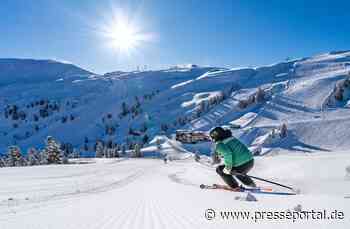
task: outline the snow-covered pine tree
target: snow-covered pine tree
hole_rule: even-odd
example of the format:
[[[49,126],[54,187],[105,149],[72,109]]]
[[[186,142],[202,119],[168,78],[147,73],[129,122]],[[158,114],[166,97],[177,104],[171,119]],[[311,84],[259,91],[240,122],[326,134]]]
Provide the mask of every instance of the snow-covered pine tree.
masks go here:
[[[38,151],[34,148],[29,148],[31,149],[28,149],[27,153],[28,161],[28,165],[32,166],[35,165],[39,165],[40,163],[40,156]]]
[[[167,124],[162,123],[160,127],[160,128],[162,132],[167,132],[169,128]]]
[[[89,151],[89,148],[88,143],[84,143],[83,149],[85,150],[83,151]]]
[[[136,97],[135,95],[135,107],[138,108],[141,106],[140,100],[137,95]]]
[[[126,153],[126,148],[125,144],[122,144],[121,149],[121,156],[125,156],[123,157],[127,156]]]
[[[115,146],[111,149],[113,158],[117,157],[118,154],[117,149]]]
[[[114,142],[112,142],[111,153],[113,158],[114,157],[119,157],[118,151],[119,147],[118,144],[117,144]]]
[[[147,131],[148,127],[146,122],[144,122],[141,127],[140,130],[143,134],[144,133]]]
[[[9,149],[8,150],[6,164],[8,166],[23,166],[25,165],[25,161],[22,156],[21,152],[18,146],[11,146],[7,148]]]
[[[197,105],[195,112],[196,112],[195,116],[196,114],[196,117],[200,117],[202,113],[204,113],[206,110],[206,105],[205,101],[201,101],[198,106]]]
[[[119,146],[117,145],[114,149],[114,156],[118,158],[120,157],[119,150]]]
[[[63,165],[64,164],[68,164],[70,162],[68,161],[69,155],[65,153],[67,152],[62,151],[62,157],[61,157]]]
[[[147,144],[149,140],[149,136],[146,134],[145,134],[142,139],[143,144]]]
[[[79,150],[78,150],[74,148],[75,149],[73,149],[71,154],[73,158],[80,158],[80,154]]]
[[[341,82],[338,82],[335,87],[335,90],[334,95],[335,99],[339,101],[343,101],[344,97],[343,95],[344,91],[344,90],[343,86]]]
[[[122,116],[126,116],[129,112],[129,109],[126,103],[124,101],[122,104],[122,110],[121,114]]]
[[[96,144],[96,157],[101,158],[104,156],[104,147],[101,141],[98,141]]]
[[[70,143],[64,143],[62,144],[61,145],[61,150],[65,153],[63,154],[67,157],[71,156],[75,158],[77,157],[77,154],[75,154],[73,145]]]
[[[110,148],[106,147],[105,148],[105,157],[107,158],[111,158],[112,156],[112,152]]]
[[[141,153],[141,145],[138,143],[137,142],[134,146],[134,156],[137,157],[141,157],[142,156]]]
[[[1,154],[0,156],[0,169],[2,167],[6,167],[6,163],[5,156],[4,158]]]
[[[265,98],[266,94],[264,90],[259,87],[255,95],[255,100],[257,103],[261,103],[265,101]]]
[[[161,142],[160,138],[157,138],[156,141],[157,149],[160,150],[161,148]]]
[[[109,148],[105,146],[103,149],[103,157],[108,158],[109,156],[109,150],[108,152]]]
[[[46,146],[42,152],[43,157],[45,162],[48,164],[56,164],[67,163],[68,161],[67,157],[64,154],[60,147],[60,144],[55,141],[53,137],[49,136],[48,135],[46,142]]]

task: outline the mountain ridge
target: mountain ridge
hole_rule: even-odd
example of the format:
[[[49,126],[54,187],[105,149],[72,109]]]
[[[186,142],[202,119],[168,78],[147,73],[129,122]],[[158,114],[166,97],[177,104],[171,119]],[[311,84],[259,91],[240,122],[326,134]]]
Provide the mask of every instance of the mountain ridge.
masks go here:
[[[132,142],[140,142],[164,134],[170,136],[178,129],[207,131],[214,126],[239,122],[250,123],[241,129],[234,131],[234,135],[249,146],[258,145],[266,150],[294,150],[301,146],[306,151],[321,148],[329,150],[350,146],[345,140],[348,133],[333,121],[348,115],[349,93],[346,84],[350,67],[350,52],[331,52],[310,57],[284,61],[271,65],[252,68],[231,69],[216,67],[203,67],[195,65],[156,70],[127,72],[117,71],[101,75],[90,75],[83,71],[78,71],[78,75],[69,73],[64,77],[55,75],[48,81],[31,82],[30,86],[21,83],[4,86],[0,91],[0,105],[5,108],[17,105],[19,110],[28,114],[25,120],[12,120],[12,117],[5,118],[5,109],[0,112],[0,128],[4,132],[0,136],[0,146],[4,151],[7,145],[18,144],[25,149],[32,146],[42,147],[46,135],[53,135],[63,142],[70,142],[80,150],[87,149],[93,151],[94,142],[101,140],[118,144],[128,144]],[[43,107],[32,108],[30,103],[36,103],[39,98],[50,104],[59,104],[60,112],[50,111],[48,117],[39,118],[39,122],[33,119]],[[289,126],[290,139],[273,139],[271,133],[284,123]],[[325,141],[316,141],[325,137],[326,131],[316,131],[323,126],[328,129],[338,128],[341,141],[330,137]],[[203,144],[200,149],[205,153],[209,153],[211,146]],[[294,124],[298,119],[306,121],[302,126]],[[88,147],[84,147],[84,137],[89,139]],[[263,93],[264,100],[258,99],[258,93]],[[75,117],[71,122],[65,122],[71,115]],[[72,128],[80,131],[71,133]],[[319,120],[317,126],[312,120]],[[136,136],[132,133],[141,133],[141,136]],[[335,99],[341,95],[342,101]]]

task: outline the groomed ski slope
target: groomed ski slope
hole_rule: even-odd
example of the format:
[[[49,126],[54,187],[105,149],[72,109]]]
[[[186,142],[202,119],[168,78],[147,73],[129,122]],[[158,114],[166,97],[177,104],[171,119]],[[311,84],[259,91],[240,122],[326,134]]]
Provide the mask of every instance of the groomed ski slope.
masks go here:
[[[290,154],[260,157],[256,157],[256,165],[251,174],[287,184],[301,189],[301,195],[291,196],[255,195],[257,202],[238,201],[235,197],[246,197],[245,193],[234,193],[217,190],[201,190],[198,186],[202,183],[222,183],[212,167],[204,162],[198,163],[192,157],[182,160],[172,161],[167,164],[158,159],[80,159],[81,164],[7,168],[0,169],[0,229],[7,229],[116,229],[122,228],[131,229],[148,228],[152,229],[233,228],[240,226],[248,228],[350,228],[350,178],[346,178],[346,167],[350,165],[350,155],[345,152]],[[296,222],[289,220],[237,220],[224,220],[219,218],[219,211],[249,211],[252,215],[256,211],[284,211],[291,210],[298,205],[302,205],[302,210],[329,211],[337,210],[345,213],[345,220],[300,220]],[[217,212],[216,218],[210,221],[205,219],[205,210],[210,208]]]

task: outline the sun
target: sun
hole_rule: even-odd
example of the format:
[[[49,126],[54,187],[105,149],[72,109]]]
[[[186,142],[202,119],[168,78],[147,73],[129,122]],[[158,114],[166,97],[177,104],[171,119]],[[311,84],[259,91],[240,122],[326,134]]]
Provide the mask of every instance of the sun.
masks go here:
[[[111,48],[119,53],[131,55],[130,54],[135,51],[144,43],[153,40],[153,35],[149,33],[143,31],[141,25],[136,23],[136,20],[130,20],[135,17],[129,17],[120,11],[117,11],[113,16],[112,20],[102,26],[102,32],[103,36],[107,39],[107,42]]]
[[[109,36],[111,40],[112,47],[117,49],[118,51],[123,52],[129,52],[133,49],[138,45],[138,35],[137,33],[131,24],[123,23],[120,22],[113,26],[112,27]]]

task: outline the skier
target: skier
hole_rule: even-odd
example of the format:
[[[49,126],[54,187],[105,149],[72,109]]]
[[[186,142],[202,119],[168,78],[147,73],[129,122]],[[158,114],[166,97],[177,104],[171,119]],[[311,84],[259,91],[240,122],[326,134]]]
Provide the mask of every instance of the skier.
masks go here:
[[[221,127],[215,127],[209,133],[211,138],[215,144],[215,153],[224,158],[224,165],[219,165],[216,169],[216,171],[225,182],[228,185],[232,188],[238,191],[240,190],[239,183],[234,179],[236,178],[240,181],[245,185],[253,187],[257,187],[253,180],[249,177],[244,175],[235,175],[235,173],[246,174],[251,170],[254,165],[254,160],[252,154],[247,147],[236,138],[232,136],[231,130],[225,129]]]
[[[199,156],[200,152],[198,151],[195,152],[195,157],[194,158],[196,162],[199,162],[200,160],[200,154]]]

